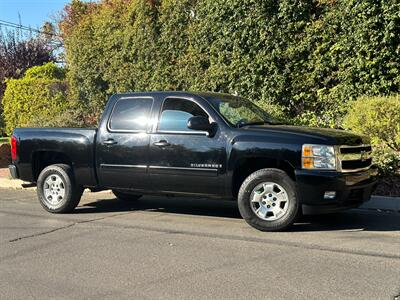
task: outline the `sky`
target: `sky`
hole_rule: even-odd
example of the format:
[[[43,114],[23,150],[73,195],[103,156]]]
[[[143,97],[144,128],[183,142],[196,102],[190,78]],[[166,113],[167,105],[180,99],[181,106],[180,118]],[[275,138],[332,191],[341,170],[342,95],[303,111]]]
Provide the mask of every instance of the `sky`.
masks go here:
[[[69,0],[0,0],[0,20],[5,21],[16,23],[20,23],[19,18],[19,14],[20,16],[22,25],[34,28],[36,29],[41,27],[41,26],[45,21],[50,20],[59,12],[63,9],[66,4],[70,2]]]

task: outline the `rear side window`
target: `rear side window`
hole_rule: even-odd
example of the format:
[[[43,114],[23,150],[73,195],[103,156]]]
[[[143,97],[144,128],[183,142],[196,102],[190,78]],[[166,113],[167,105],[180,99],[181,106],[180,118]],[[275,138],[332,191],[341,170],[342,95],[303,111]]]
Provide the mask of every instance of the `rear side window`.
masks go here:
[[[188,120],[194,116],[201,116],[208,117],[207,113],[198,105],[191,101],[183,99],[169,98],[164,101],[159,123],[158,130],[163,131],[193,131],[187,127]]]
[[[153,102],[153,99],[149,98],[132,98],[128,99],[122,99],[118,101],[114,107],[109,124],[109,128],[112,130],[133,131],[145,131],[149,123],[150,113]]]

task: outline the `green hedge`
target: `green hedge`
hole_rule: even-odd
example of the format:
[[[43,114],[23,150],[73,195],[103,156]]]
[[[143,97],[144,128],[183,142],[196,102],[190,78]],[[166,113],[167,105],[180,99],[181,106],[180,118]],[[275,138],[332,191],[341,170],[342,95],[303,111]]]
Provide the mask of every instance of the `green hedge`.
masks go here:
[[[399,170],[400,168],[400,96],[393,96],[391,97],[363,97],[352,103],[348,112],[344,119],[343,126],[353,131],[370,137],[373,145],[374,163],[378,165],[382,174],[387,175],[400,174]]]
[[[109,0],[96,3],[87,3],[74,0],[68,8],[60,25],[64,36],[72,95],[92,111],[99,114],[109,94],[117,92],[153,90],[202,90],[235,93],[266,105],[273,105],[297,123],[338,127],[345,110],[345,103],[362,95],[387,95],[400,92],[400,56],[398,52],[400,37],[400,2],[392,0],[384,1],[360,0],[284,0],[280,1],[270,0],[259,1],[249,0],[166,0],[160,1],[130,0]]]
[[[48,63],[42,66],[38,66],[28,69],[24,77],[20,79],[13,79],[5,81],[7,85],[2,102],[4,110],[4,118],[6,125],[6,132],[9,136],[15,127],[37,126],[44,126],[54,123],[54,120],[61,117],[67,106],[66,96],[67,90],[67,86],[65,80],[65,71],[61,68],[57,67],[54,63]]]

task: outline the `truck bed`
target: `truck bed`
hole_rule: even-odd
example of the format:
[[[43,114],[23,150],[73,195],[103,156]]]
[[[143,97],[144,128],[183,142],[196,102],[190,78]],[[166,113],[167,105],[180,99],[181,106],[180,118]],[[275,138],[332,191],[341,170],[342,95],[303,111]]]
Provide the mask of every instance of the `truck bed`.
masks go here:
[[[23,180],[32,182],[36,182],[38,174],[37,170],[39,170],[38,162],[50,164],[53,160],[62,158],[62,161],[73,164],[76,180],[87,186],[95,186],[97,183],[95,168],[95,144],[97,129],[93,128],[82,129],[78,128],[16,128],[13,134],[17,139],[18,149],[19,177]]]

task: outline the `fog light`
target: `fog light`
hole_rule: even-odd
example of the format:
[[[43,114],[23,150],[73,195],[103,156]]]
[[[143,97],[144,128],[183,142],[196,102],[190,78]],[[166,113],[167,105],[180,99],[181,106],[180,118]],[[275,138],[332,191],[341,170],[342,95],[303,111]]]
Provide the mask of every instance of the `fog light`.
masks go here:
[[[336,192],[334,191],[326,191],[324,194],[324,199],[328,200],[332,200],[335,199],[336,195]]]

